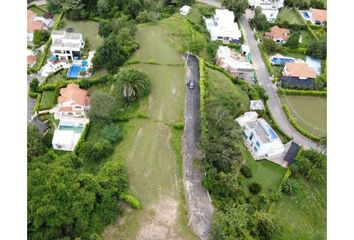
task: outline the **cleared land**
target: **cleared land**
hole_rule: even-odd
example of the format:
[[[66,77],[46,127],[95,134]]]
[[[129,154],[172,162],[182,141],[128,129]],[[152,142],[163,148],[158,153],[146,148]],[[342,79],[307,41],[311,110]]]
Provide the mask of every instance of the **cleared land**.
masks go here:
[[[39,108],[39,110],[50,109],[56,104],[57,100],[57,93],[56,95],[55,91],[44,91],[42,97]]]
[[[187,217],[185,213],[184,203],[181,199],[182,186],[181,186],[178,171],[181,163],[175,150],[175,138],[181,137],[172,132],[169,124],[176,122],[183,122],[184,104],[184,79],[185,75],[183,58],[168,43],[173,36],[165,24],[160,23],[153,26],[145,26],[139,29],[136,38],[141,47],[133,57],[131,61],[157,61],[164,65],[148,64],[138,64],[129,66],[147,74],[152,79],[152,91],[148,99],[142,103],[138,111],[146,114],[151,119],[135,119],[125,125],[126,135],[121,143],[117,147],[112,159],[116,161],[123,161],[127,167],[131,191],[143,204],[143,209],[135,211],[128,212],[114,224],[108,227],[103,234],[104,239],[197,239],[187,225]],[[167,63],[180,64],[177,66],[166,66]],[[171,18],[164,21],[175,21]],[[173,139],[174,145],[170,145]]]
[[[279,96],[282,104],[287,104],[292,114],[300,126],[316,136],[320,136],[321,137],[326,135],[327,127],[326,117],[327,115],[327,100],[326,98],[310,96]]]
[[[293,24],[303,24],[303,23],[300,17],[297,15],[295,10],[287,8],[283,8],[279,13],[277,17],[277,20],[281,22],[287,21],[288,23]]]
[[[275,237],[276,240],[286,239],[291,240],[296,240],[300,239],[307,240],[319,240],[326,239],[326,172],[323,170],[321,179],[316,185],[302,178],[298,179],[299,185],[299,191],[293,196],[288,196],[284,194],[279,202],[275,206],[272,211],[272,212],[277,218],[282,228],[282,232]]]
[[[99,46],[102,41],[101,37],[98,34],[98,28],[99,24],[95,22],[91,21],[72,21],[65,19],[66,20],[61,20],[65,22],[65,27],[61,29],[64,30],[68,27],[72,27],[74,30],[74,32],[82,33],[84,39],[88,39],[90,48],[90,50],[94,50],[95,49]]]

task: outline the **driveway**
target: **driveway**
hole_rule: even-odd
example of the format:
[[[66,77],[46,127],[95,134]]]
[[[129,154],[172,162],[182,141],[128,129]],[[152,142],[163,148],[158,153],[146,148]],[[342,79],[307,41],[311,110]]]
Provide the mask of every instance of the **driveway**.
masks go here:
[[[198,236],[202,239],[208,239],[211,225],[212,205],[208,194],[202,185],[202,173],[193,163],[194,160],[198,158],[199,153],[197,147],[199,138],[200,126],[199,108],[200,102],[199,73],[199,66],[198,59],[192,55],[185,55],[186,61],[186,83],[192,80],[195,82],[195,89],[190,89],[186,84],[185,115],[185,125],[183,139],[184,171],[184,175],[186,194],[187,205],[189,210],[189,225]]]
[[[307,149],[311,148],[315,149],[319,151],[322,149],[320,145],[298,133],[291,125],[282,109],[282,105],[279,99],[274,86],[271,80],[268,72],[262,58],[261,53],[258,47],[258,44],[254,37],[254,33],[250,27],[248,21],[245,16],[240,16],[239,22],[243,31],[245,35],[245,41],[249,47],[251,53],[253,64],[255,68],[256,73],[259,84],[263,86],[266,92],[269,97],[267,104],[271,113],[275,119],[274,120],[285,133],[293,138],[294,142],[300,145],[302,145]]]

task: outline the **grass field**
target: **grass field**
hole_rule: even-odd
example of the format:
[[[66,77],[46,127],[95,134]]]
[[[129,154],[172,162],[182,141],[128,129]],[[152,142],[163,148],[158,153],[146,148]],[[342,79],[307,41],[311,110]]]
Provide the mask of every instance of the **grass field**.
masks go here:
[[[281,200],[276,204],[271,213],[272,213],[277,217],[278,221],[282,228],[281,233],[276,235],[275,240],[281,240],[285,239],[290,240],[321,240],[326,239],[326,173],[324,169],[322,173],[322,178],[320,182],[316,184],[311,183],[302,178],[298,180],[300,187],[298,192],[293,196],[288,196],[283,193]]]
[[[171,39],[171,33],[166,25],[167,18],[163,23],[141,27],[138,31],[136,38],[141,47],[131,60],[140,61],[149,61],[156,60],[164,65],[142,64],[130,65],[129,68],[134,68],[147,74],[152,79],[152,91],[148,99],[140,104],[138,111],[147,114],[150,119],[134,119],[125,124],[126,134],[123,140],[117,147],[112,157],[113,161],[123,161],[127,167],[131,192],[143,203],[143,209],[136,211],[127,212],[120,220],[106,229],[103,234],[104,239],[196,239],[195,235],[189,230],[184,204],[181,195],[183,189],[180,183],[179,169],[181,162],[176,151],[176,136],[171,130],[169,124],[179,121],[183,122],[185,88],[184,83],[185,74],[182,56],[172,47],[168,43]],[[178,66],[167,66],[166,63],[182,64]],[[172,138],[175,145],[171,145]]]
[[[42,97],[39,108],[39,110],[49,109],[53,107],[57,102],[57,96],[55,92],[56,91],[44,91]]]
[[[90,50],[94,50],[95,49],[101,44],[102,40],[100,36],[98,34],[98,28],[99,24],[95,22],[91,21],[71,21],[67,19],[63,20],[61,20],[65,22],[65,27],[61,29],[64,30],[68,27],[72,27],[74,30],[74,32],[82,33],[84,39],[88,39],[90,48]]]
[[[321,137],[326,135],[327,125],[327,120],[326,122],[327,114],[327,107],[326,98],[309,96],[280,96],[280,101],[281,99],[282,104],[287,104],[292,114],[297,121],[299,125],[308,131],[316,136],[320,136]]]
[[[231,99],[233,107],[239,102],[240,106],[237,112],[231,113],[236,115],[237,113],[244,112],[249,110],[249,98],[245,91],[242,90],[239,86],[234,84],[223,74],[215,70],[206,67],[207,71],[209,88],[211,89],[209,99],[212,101],[216,99],[219,101],[223,101],[223,99]]]
[[[282,22],[286,21],[291,24],[301,24],[303,23],[299,16],[296,14],[295,10],[287,8],[284,8],[278,13],[277,20]]]
[[[314,41],[314,40],[308,32],[304,30],[303,30],[299,31],[299,32],[302,37],[302,43],[300,43],[300,47],[301,45],[305,47],[309,45],[310,43]]]

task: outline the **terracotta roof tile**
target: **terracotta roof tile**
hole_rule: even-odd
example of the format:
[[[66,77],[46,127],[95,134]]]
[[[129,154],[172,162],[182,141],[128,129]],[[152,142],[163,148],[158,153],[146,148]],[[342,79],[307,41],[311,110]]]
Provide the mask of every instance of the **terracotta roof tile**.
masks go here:
[[[311,8],[309,9],[312,14],[313,18],[314,21],[318,21],[322,23],[322,22],[327,21],[327,10],[321,9],[317,9]]]
[[[36,16],[36,14],[31,10],[27,10],[27,32],[34,32],[35,30],[39,30],[43,28],[44,25],[45,24],[40,21],[34,21],[34,19]]]
[[[274,26],[271,28],[271,32],[267,32],[264,34],[268,37],[273,38],[281,38],[285,40],[285,41],[288,40],[288,39],[290,32],[289,30],[285,28],[281,28],[277,26]]]
[[[61,88],[60,91],[61,96],[59,96],[58,101],[61,105],[63,102],[72,101],[73,101],[73,104],[79,104],[77,105],[87,106],[89,102],[88,92],[85,90],[79,88],[79,85],[72,83],[70,84],[68,84],[66,88]]]
[[[317,75],[315,71],[308,66],[307,63],[286,63],[285,66],[288,76],[302,78],[316,78]]]
[[[31,64],[30,65],[36,62],[36,56],[32,55],[27,55],[27,64]]]

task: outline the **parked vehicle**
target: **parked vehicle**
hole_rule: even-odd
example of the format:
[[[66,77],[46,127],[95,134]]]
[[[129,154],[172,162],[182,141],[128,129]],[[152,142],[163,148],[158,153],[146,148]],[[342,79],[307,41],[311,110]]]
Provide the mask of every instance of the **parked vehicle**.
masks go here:
[[[192,79],[189,83],[189,87],[190,89],[194,89],[195,85],[193,80]]]

